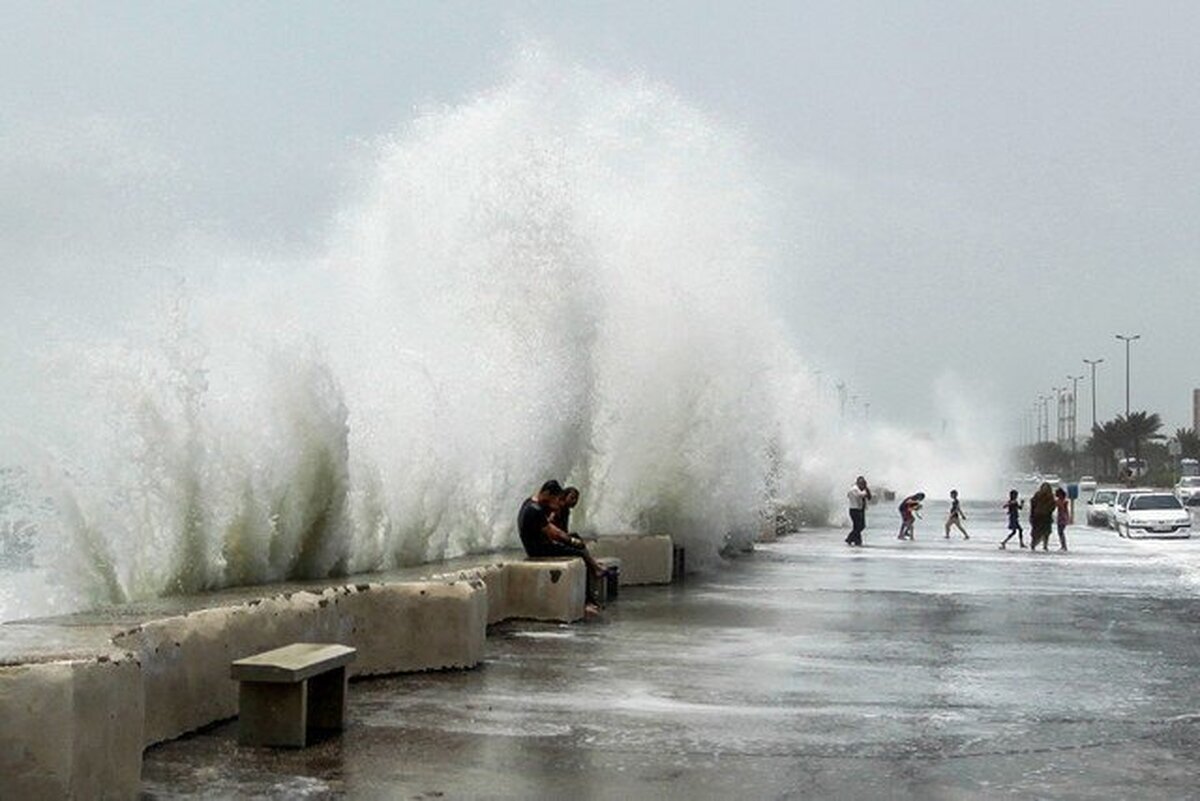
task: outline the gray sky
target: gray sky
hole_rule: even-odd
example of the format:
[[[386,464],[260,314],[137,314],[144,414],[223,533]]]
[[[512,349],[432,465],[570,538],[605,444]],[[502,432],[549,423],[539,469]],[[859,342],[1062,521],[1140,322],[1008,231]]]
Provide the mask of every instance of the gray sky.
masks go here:
[[[1114,333],[1135,333],[1132,405],[1162,412],[1169,428],[1190,424],[1190,394],[1200,377],[1191,354],[1200,284],[1194,269],[1200,247],[1200,48],[1200,7],[1193,3],[725,3],[643,2],[618,3],[7,3],[0,12],[0,256],[9,310],[28,315],[47,296],[117,297],[146,265],[170,259],[180,231],[281,257],[317,248],[369,141],[403,126],[422,106],[458,103],[497,84],[518,42],[536,36],[566,59],[618,74],[636,72],[673,87],[689,102],[739,130],[780,176],[789,226],[782,239],[795,261],[778,276],[777,301],[801,352],[871,401],[873,414],[932,429],[930,394],[934,381],[950,370],[1016,421],[1038,395],[1086,370],[1080,359],[1103,357],[1097,395],[1101,419],[1123,410],[1123,351]]]

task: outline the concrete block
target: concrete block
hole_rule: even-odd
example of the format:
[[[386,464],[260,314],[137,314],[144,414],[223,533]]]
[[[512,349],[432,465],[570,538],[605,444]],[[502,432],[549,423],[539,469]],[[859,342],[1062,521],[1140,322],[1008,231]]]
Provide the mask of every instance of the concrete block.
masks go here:
[[[438,669],[475,667],[483,660],[488,618],[488,588],[482,579],[474,578],[467,580],[443,580],[371,585],[369,591],[359,591],[342,600],[340,615],[344,616],[349,630],[336,640],[359,649],[351,675],[370,675]]]
[[[570,622],[582,619],[586,602],[587,568],[580,558],[569,558],[506,563],[505,568],[508,576],[507,597],[507,617],[514,618]]]
[[[359,650],[352,672],[358,676],[444,668],[471,667],[482,661],[487,619],[487,592],[482,580],[347,585],[318,592],[289,593],[230,607],[220,607],[151,622],[118,636],[113,642],[139,654],[144,666],[145,745],[161,742],[238,714],[238,687],[229,677],[230,662],[295,642],[342,642]]]
[[[142,688],[138,663],[131,657],[120,655],[84,661],[38,663],[0,668],[0,798],[74,798],[135,798],[139,790],[142,758]]]
[[[229,664],[234,660],[297,641],[338,641],[345,621],[340,621],[318,593],[299,592],[273,597],[235,606],[206,609],[185,615],[155,620],[114,638],[116,645],[138,652],[143,665],[145,696],[145,745],[161,742],[237,714],[237,685],[229,679]]]
[[[231,661],[295,642],[344,643],[358,649],[358,660],[350,669],[355,676],[474,666],[482,662],[487,624],[517,618],[571,622],[583,618],[587,570],[580,559],[545,562],[498,562],[424,581],[352,584],[291,592],[149,621],[112,637],[112,654],[89,660],[61,660],[0,667],[0,798],[134,797],[138,790],[143,748],[238,714],[238,685],[228,677]],[[629,556],[651,551],[653,543],[623,543],[622,556],[622,584],[646,580],[647,570],[634,570],[629,582]],[[306,716],[324,715],[306,707]]]
[[[491,564],[483,565],[445,574],[438,574],[430,577],[431,580],[446,581],[465,581],[469,582],[482,581],[486,590],[487,602],[487,624],[491,625],[509,618],[507,597],[508,577],[505,563],[498,562]]]
[[[656,584],[670,584],[673,574],[673,548],[671,536],[665,535],[649,535],[623,534],[602,536],[588,543],[589,550],[596,558],[615,557],[621,560],[620,582],[621,586]]]

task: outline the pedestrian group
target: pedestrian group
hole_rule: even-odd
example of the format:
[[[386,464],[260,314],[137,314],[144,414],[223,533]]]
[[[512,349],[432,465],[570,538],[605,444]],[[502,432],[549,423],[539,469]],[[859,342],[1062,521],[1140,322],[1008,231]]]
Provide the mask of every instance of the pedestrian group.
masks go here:
[[[1071,511],[1066,492],[1062,488],[1052,489],[1049,483],[1044,483],[1030,499],[1029,525],[1030,549],[1036,549],[1040,543],[1043,550],[1047,550],[1052,528],[1056,526],[1061,551],[1067,551],[1066,528],[1071,521]],[[866,510],[873,496],[864,476],[858,476],[847,494],[851,524],[851,529],[845,540],[851,547],[862,547],[862,534],[866,527]],[[926,497],[925,492],[916,492],[903,498],[898,507],[900,526],[897,536],[899,540],[913,540],[916,520],[923,519],[920,513]],[[1025,503],[1014,488],[1002,508],[1007,512],[1008,534],[999,546],[1003,551],[1014,535],[1018,538],[1019,548],[1026,548],[1020,515]],[[962,521],[967,519],[956,489],[951,489],[949,496],[949,511],[944,524],[944,537],[949,540],[952,529],[958,529],[965,541],[971,538]]]

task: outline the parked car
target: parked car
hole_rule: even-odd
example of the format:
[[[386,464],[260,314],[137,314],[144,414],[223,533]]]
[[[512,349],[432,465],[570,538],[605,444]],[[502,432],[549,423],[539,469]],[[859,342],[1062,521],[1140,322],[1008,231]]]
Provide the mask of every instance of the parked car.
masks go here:
[[[1104,528],[1112,528],[1113,503],[1118,492],[1115,488],[1099,488],[1087,502],[1086,517],[1087,525]]]
[[[1147,537],[1189,538],[1191,533],[1191,515],[1174,494],[1167,491],[1132,493],[1122,518],[1123,536],[1131,538]]]
[[[1184,476],[1177,484],[1174,491],[1176,496],[1183,504],[1188,506],[1195,505],[1200,505],[1200,476]]]
[[[1121,537],[1126,535],[1123,527],[1131,498],[1137,495],[1154,491],[1149,488],[1132,488],[1119,490],[1114,500],[1111,518],[1111,525]]]

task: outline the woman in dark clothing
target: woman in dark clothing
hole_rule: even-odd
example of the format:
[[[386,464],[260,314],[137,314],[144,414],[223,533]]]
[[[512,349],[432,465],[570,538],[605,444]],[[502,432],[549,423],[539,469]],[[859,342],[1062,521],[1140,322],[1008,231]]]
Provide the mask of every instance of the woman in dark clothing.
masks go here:
[[[1053,490],[1048,483],[1043,483],[1030,500],[1031,552],[1035,549],[1040,541],[1044,550],[1048,550],[1048,542],[1052,528],[1056,509]]]

